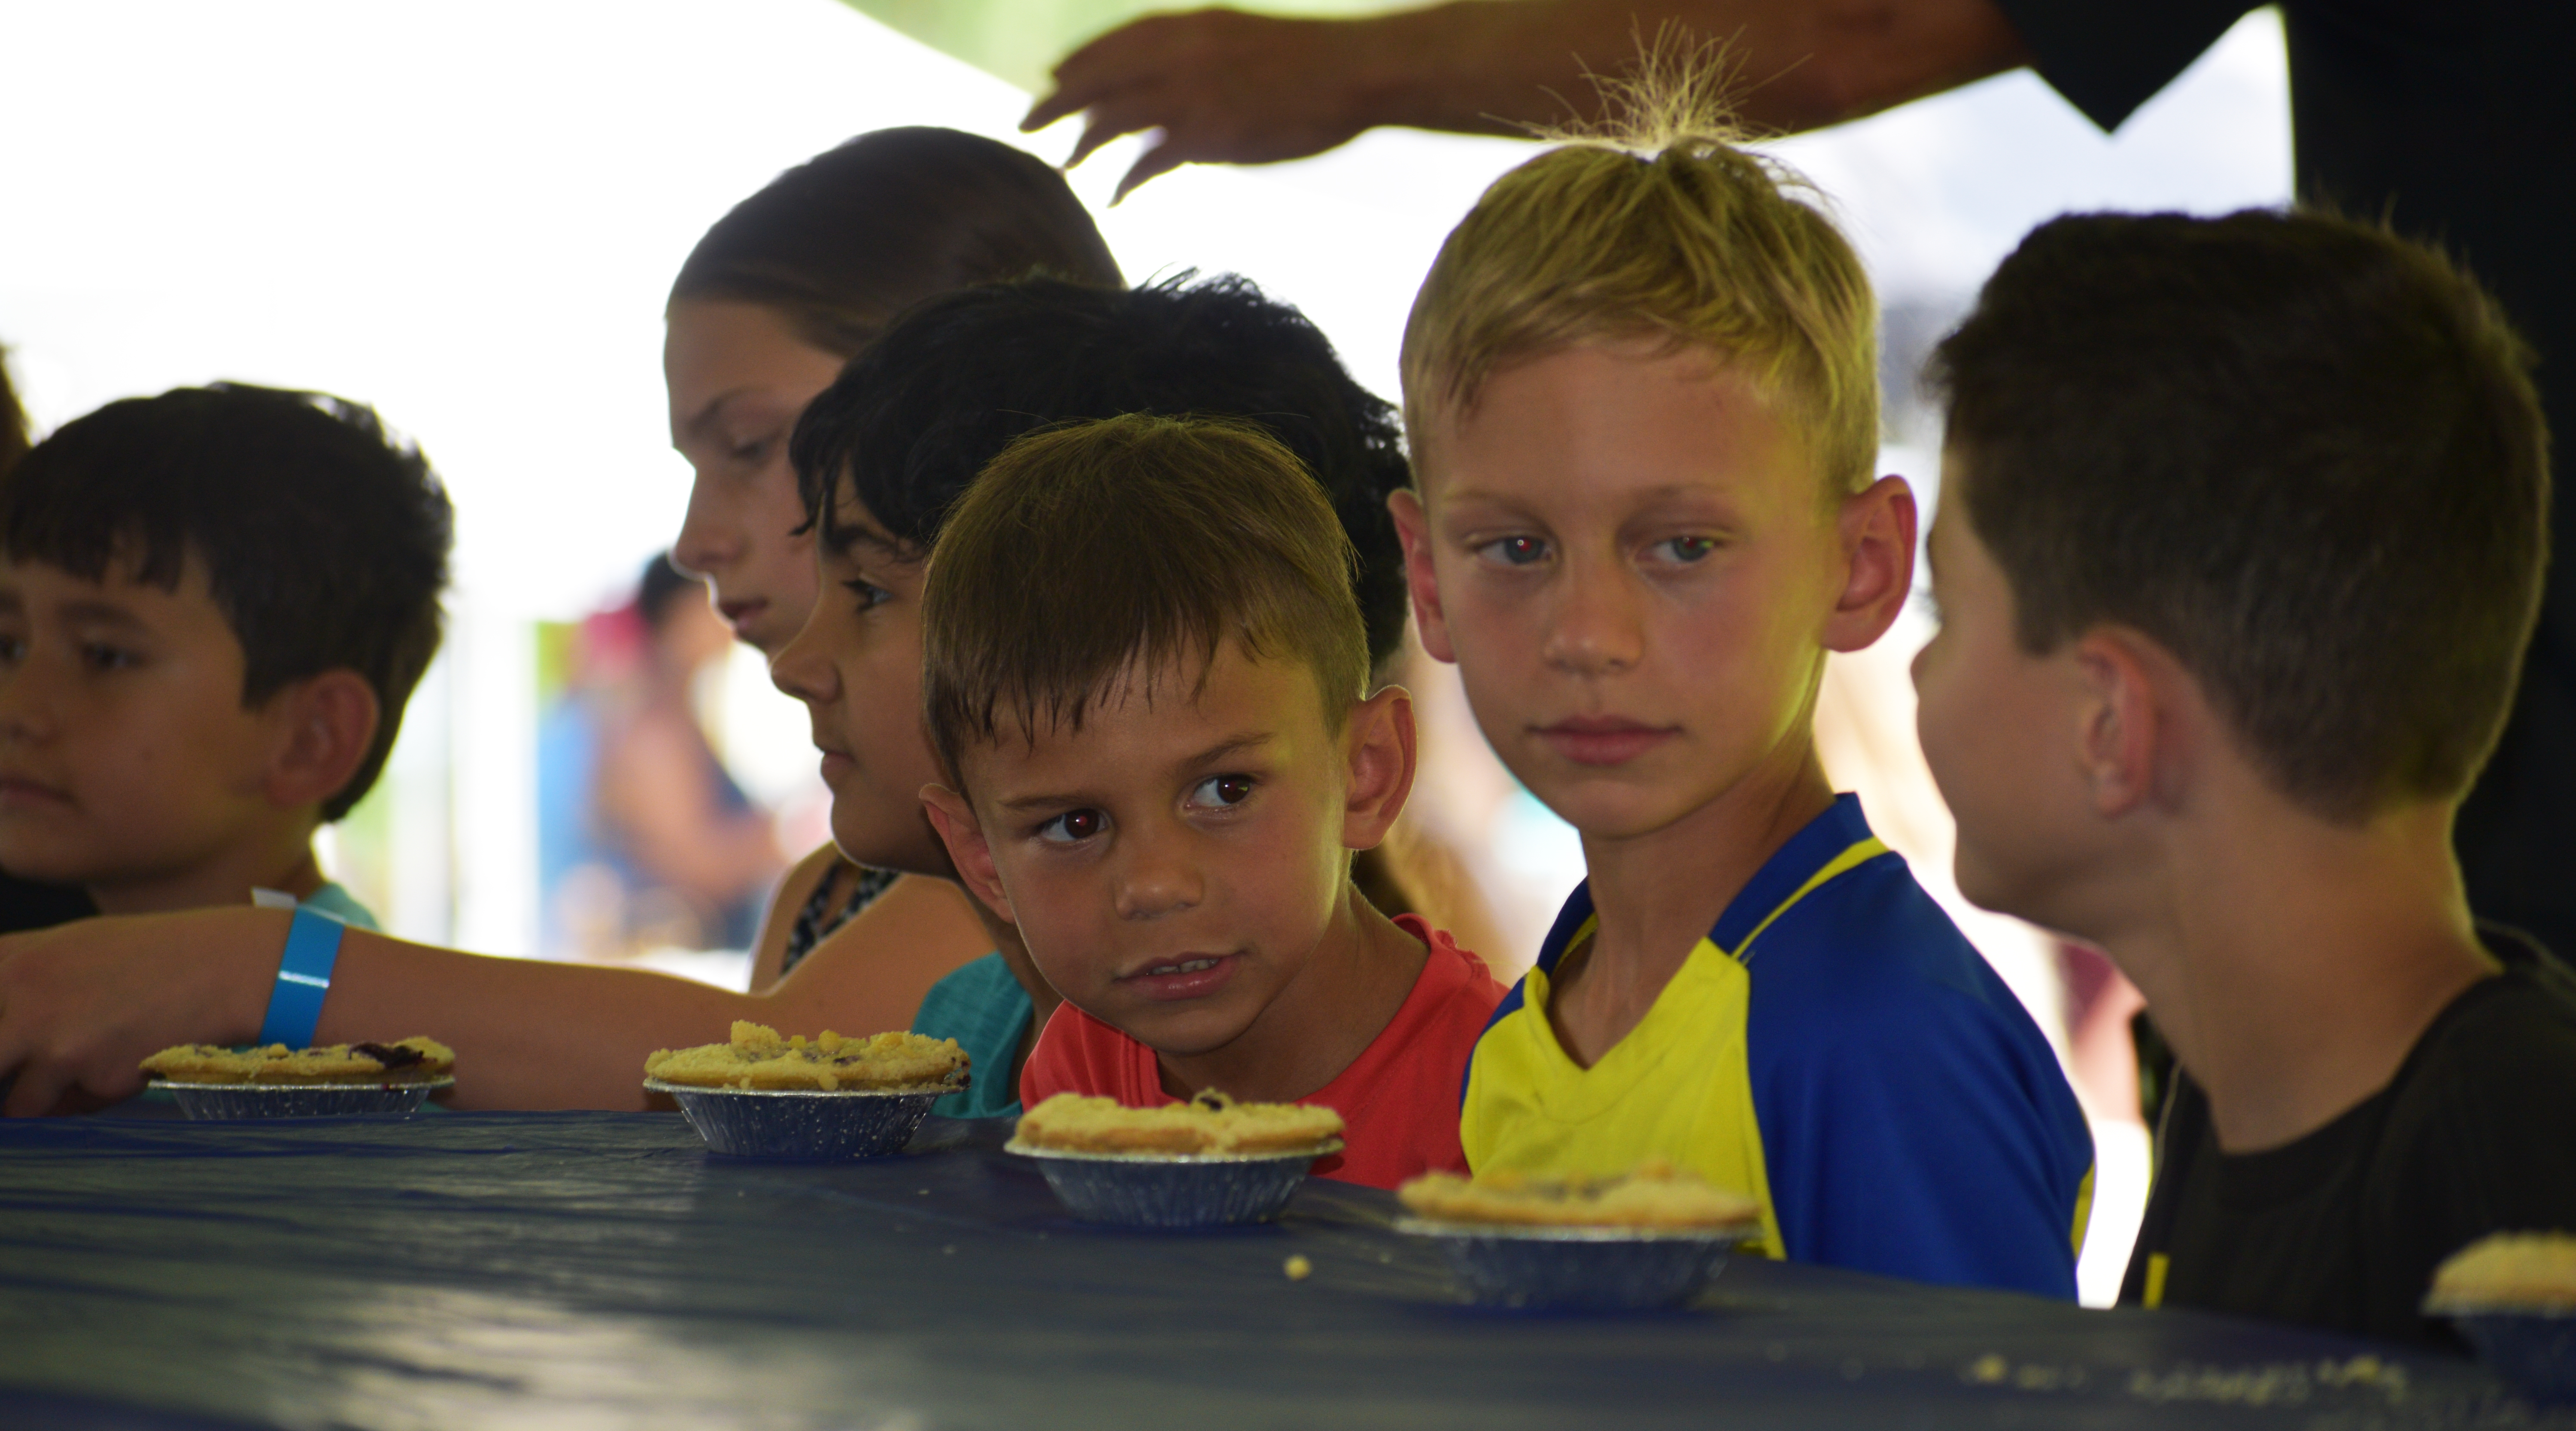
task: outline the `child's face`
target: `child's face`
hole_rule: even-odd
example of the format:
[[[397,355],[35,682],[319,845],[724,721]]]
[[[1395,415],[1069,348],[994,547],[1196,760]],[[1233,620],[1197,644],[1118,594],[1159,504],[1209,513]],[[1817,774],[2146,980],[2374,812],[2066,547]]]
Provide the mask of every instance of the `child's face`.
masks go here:
[[[942,787],[924,790],[969,886],[1015,923],[1041,975],[1070,1002],[1158,1050],[1185,1058],[1227,1048],[1301,978],[1350,895],[1348,851],[1377,843],[1401,806],[1411,773],[1410,703],[1393,687],[1355,706],[1343,733],[1328,731],[1313,674],[1296,661],[1253,661],[1230,642],[1208,666],[1204,688],[1190,699],[1197,672],[1175,662],[1142,694],[1131,685],[1086,711],[1079,730],[1043,729],[1025,746],[1009,726],[999,744],[973,746],[963,757],[966,799]]]
[[[1809,760],[1812,700],[1827,650],[1865,647],[1895,618],[1911,575],[1912,497],[1891,477],[1856,498],[1830,499],[1806,449],[1744,373],[1704,355],[1580,345],[1510,367],[1489,381],[1472,412],[1437,414],[1423,447],[1422,498],[1400,493],[1394,502],[1425,648],[1457,664],[1479,724],[1502,760],[1534,794],[1589,837],[1622,838],[1660,831],[1768,771],[1789,779]]]
[[[2027,653],[2016,638],[2013,589],[1956,500],[1942,502],[1926,545],[1941,625],[1913,662],[1918,732],[1927,763],[1957,822],[1956,877],[1962,893],[1975,904],[2064,928],[2053,893],[2099,839],[2082,814],[2091,802],[2078,759],[2067,743],[2078,723],[2079,681],[2064,659]],[[1954,459],[1945,472],[1944,492],[1956,494],[1961,474]]]
[[[0,866],[27,877],[89,885],[108,903],[113,888],[177,881],[246,847],[277,843],[273,772],[294,735],[284,699],[244,709],[244,649],[210,596],[202,565],[191,559],[175,592],[131,580],[115,562],[102,582],[87,581],[53,566],[0,560]]]
[[[672,551],[678,565],[709,578],[715,605],[741,640],[773,656],[800,628],[817,594],[811,536],[794,535],[804,512],[787,450],[789,437],[804,408],[839,374],[841,358],[800,341],[782,314],[761,305],[689,299],[672,305],[664,358],[674,446],[690,464],[695,474],[686,519]]]
[[[773,683],[806,704],[822,777],[832,795],[831,823],[835,844],[851,859],[871,866],[938,875],[949,873],[948,859],[922,813],[917,792],[939,774],[920,719],[921,641],[920,612],[923,566],[844,491],[836,516],[838,529],[858,535],[841,551],[809,542],[818,559],[819,591],[802,629],[773,656]]]

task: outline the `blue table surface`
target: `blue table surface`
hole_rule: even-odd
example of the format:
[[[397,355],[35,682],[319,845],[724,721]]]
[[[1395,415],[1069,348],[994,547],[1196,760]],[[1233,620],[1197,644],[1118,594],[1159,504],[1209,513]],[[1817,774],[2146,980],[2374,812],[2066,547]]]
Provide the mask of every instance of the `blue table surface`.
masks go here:
[[[677,1114],[486,1114],[409,1119],[198,1123],[65,1119],[0,1124],[0,1425],[88,1426],[877,1428],[1154,1426],[1797,1427],[2455,1426],[2540,1424],[2469,1361],[2181,1312],[2092,1312],[2021,1296],[1933,1288],[1817,1268],[1737,1259],[1689,1311],[1639,1315],[1521,1314],[1461,1306],[1436,1251],[1392,1230],[1389,1194],[1310,1180],[1280,1223],[1200,1233],[1133,1233],[1072,1222],[1032,1168],[998,1150],[998,1128],[933,1121],[904,1157],[817,1166],[715,1160]],[[1310,1279],[1283,1274],[1289,1254],[1311,1260]]]

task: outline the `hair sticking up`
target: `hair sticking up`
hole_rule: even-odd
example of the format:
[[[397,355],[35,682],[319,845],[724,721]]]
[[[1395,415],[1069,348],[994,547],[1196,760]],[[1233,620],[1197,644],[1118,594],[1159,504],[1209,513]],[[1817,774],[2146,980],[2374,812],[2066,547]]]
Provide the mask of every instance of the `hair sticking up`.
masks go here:
[[[1748,150],[1725,100],[1735,74],[1720,47],[1689,44],[1668,28],[1644,52],[1631,75],[1596,79],[1605,100],[1602,120],[1543,132],[1561,143],[1496,180],[1445,242],[1407,320],[1402,353],[1406,421],[1419,466],[1425,439],[1444,413],[1472,411],[1487,379],[1509,365],[1582,344],[1641,344],[1662,354],[1696,349],[1744,369],[1805,440],[1831,495],[1857,492],[1870,482],[1879,438],[1876,306],[1858,255],[1825,212],[1822,191],[1786,165]]]

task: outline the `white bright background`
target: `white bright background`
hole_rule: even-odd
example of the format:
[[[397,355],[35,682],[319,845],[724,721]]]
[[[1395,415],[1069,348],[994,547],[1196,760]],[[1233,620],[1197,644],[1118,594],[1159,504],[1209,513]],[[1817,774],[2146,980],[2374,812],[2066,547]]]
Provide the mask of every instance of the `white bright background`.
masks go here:
[[[329,390],[369,402],[421,441],[450,484],[460,512],[450,650],[415,703],[387,785],[395,865],[373,898],[395,932],[503,952],[535,947],[533,620],[569,620],[618,595],[677,528],[689,474],[669,449],[658,365],[661,302],[680,260],[711,220],[780,170],[856,132],[893,124],[938,123],[1010,139],[1028,96],[825,0],[549,0],[549,4],[130,0],[0,0],[10,78],[0,89],[0,334],[39,432],[114,398],[224,378]],[[2029,225],[2068,207],[2223,209],[2282,201],[2290,191],[2286,91],[2278,20],[2266,11],[2245,21],[2183,80],[2107,139],[2026,72],[1775,148],[1832,192],[1891,309],[1890,338],[1907,351],[1936,330]],[[1245,272],[1322,324],[1364,382],[1391,397],[1404,311],[1440,239],[1487,181],[1531,152],[1521,143],[1382,131],[1318,160],[1258,170],[1184,170],[1099,210],[1132,148],[1116,146],[1074,175],[1132,280],[1190,267]],[[728,685],[726,746],[750,784],[774,800],[811,788],[802,716],[744,660]],[[1488,832],[1509,918],[1537,932],[1580,868],[1568,831],[1523,799]],[[2144,1174],[2143,1134],[2107,1129],[2089,1301],[2116,1277]],[[1901,664],[1923,633],[1909,621],[1854,682],[1884,730],[1911,730]],[[1899,401],[1886,463],[1931,495],[1937,435]],[[2024,962],[2015,984],[2045,1014],[2054,997]],[[1941,875],[1936,829],[1915,861],[1937,890]],[[1071,146],[1070,124],[1026,144],[1053,158]]]

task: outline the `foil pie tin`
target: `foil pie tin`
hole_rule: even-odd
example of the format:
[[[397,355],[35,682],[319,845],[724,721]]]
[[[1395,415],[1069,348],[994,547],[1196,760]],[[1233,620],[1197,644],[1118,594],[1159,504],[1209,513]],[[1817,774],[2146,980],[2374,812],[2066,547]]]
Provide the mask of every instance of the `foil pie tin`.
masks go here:
[[[1061,1202],[1079,1220],[1135,1227],[1181,1229],[1265,1221],[1276,1217],[1307,1175],[1313,1160],[1340,1151],[1345,1144],[1337,1138],[1299,1150],[1245,1154],[1094,1153],[1034,1146],[1013,1138],[1003,1151],[1035,1161]]]
[[[2519,1308],[2453,1308],[2431,1309],[2449,1317],[2489,1370],[2532,1402],[2546,1406],[2576,1405],[2576,1311],[2551,1313]]]
[[[645,1089],[671,1095],[712,1152],[725,1156],[788,1161],[820,1161],[887,1156],[902,1151],[939,1098],[967,1086],[965,1074],[949,1082],[906,1089],[780,1090],[714,1088],[646,1079]]]
[[[1721,1268],[1734,1245],[1760,1237],[1758,1224],[1710,1228],[1662,1228],[1462,1223],[1407,1217],[1395,1222],[1397,1231],[1434,1240],[1447,1258],[1457,1283],[1472,1302],[1486,1306],[1596,1310],[1639,1310],[1678,1307],[1690,1301]]]
[[[366,1116],[403,1116],[418,1113],[432,1092],[454,1086],[452,1076],[423,1081],[350,1084],[250,1084],[154,1080],[150,1086],[169,1090],[184,1117],[190,1120],[234,1120],[309,1117]]]

